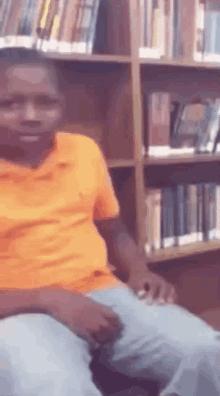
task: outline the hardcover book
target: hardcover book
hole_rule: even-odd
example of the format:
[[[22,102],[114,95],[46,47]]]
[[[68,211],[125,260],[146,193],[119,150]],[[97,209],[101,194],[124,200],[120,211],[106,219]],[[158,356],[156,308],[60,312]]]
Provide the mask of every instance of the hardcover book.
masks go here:
[[[148,115],[147,119],[148,139],[148,155],[157,156],[165,156],[169,154],[170,134],[170,94],[163,92],[152,92],[148,97]]]
[[[165,6],[166,0],[140,0],[140,8],[139,6],[140,14],[140,22],[141,20],[140,29],[140,33],[141,41],[139,51],[139,56],[142,58],[154,58],[158,59],[165,55],[165,43],[166,27]],[[170,1],[174,0],[167,0]]]
[[[162,206],[161,227],[161,246],[162,248],[166,248],[173,247],[175,244],[175,206],[174,191],[172,187],[165,187],[162,191]]]

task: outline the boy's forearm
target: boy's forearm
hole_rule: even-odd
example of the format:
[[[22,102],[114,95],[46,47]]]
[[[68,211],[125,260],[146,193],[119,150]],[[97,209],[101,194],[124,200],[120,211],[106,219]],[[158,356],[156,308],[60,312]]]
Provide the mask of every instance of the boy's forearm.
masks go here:
[[[81,296],[81,294],[71,289],[71,293],[65,293],[63,288],[59,286],[46,286],[41,288],[31,289],[0,289],[0,320],[7,317],[24,313],[36,313],[47,314],[52,316],[56,310],[56,306],[63,300],[64,296],[67,298],[69,294],[75,297],[74,300],[78,301],[76,298]]]
[[[16,289],[0,289],[0,320],[7,317],[24,313],[49,313],[49,304],[46,304],[40,297],[40,289],[28,290],[29,289],[24,290]]]
[[[141,255],[138,251],[137,246],[135,242],[131,237],[124,223],[123,223],[119,217],[109,228],[105,228],[105,224],[104,220],[101,225],[97,223],[98,228],[101,234],[105,240],[108,248],[109,257],[109,261],[116,267],[116,274],[120,273],[124,279],[122,280],[126,281],[132,274],[137,273],[143,273],[143,275],[146,275],[147,267],[147,259],[144,250]]]

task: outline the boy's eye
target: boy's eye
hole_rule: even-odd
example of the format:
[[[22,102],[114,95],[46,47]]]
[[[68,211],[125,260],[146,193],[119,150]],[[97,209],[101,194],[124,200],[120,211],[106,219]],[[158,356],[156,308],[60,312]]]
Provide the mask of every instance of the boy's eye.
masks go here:
[[[36,99],[35,103],[39,106],[43,106],[48,107],[53,106],[59,104],[59,99],[57,98],[44,97],[40,97]]]
[[[6,100],[0,100],[0,108],[3,109],[8,109],[12,110],[16,109],[21,105],[23,101],[19,100],[10,99]]]

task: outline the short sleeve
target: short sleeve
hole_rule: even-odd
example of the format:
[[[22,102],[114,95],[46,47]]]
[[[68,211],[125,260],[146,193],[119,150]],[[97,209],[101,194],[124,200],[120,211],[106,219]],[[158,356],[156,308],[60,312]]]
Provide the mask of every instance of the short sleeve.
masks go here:
[[[98,177],[97,181],[98,185],[97,190],[97,195],[95,203],[94,212],[94,219],[98,220],[101,219],[116,217],[119,215],[119,204],[115,195],[111,179],[108,171],[106,163],[102,154],[100,150],[99,150],[97,158],[97,177]]]

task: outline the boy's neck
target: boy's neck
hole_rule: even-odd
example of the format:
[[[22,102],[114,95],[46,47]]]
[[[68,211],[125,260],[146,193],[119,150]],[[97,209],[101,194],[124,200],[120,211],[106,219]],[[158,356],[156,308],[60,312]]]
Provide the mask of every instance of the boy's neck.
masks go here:
[[[26,164],[29,166],[34,168],[40,165],[44,160],[53,148],[54,146],[54,139],[49,138],[47,143],[46,141],[43,148],[41,144],[35,144],[27,150],[26,147],[18,146],[4,145],[0,145],[0,158],[3,158],[14,163],[19,164],[19,163],[24,165]]]

